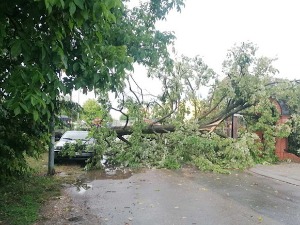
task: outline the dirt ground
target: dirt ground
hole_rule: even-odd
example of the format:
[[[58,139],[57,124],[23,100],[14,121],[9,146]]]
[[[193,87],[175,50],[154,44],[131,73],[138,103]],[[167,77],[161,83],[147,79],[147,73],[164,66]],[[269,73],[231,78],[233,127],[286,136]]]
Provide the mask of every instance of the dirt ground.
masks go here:
[[[72,186],[72,184],[76,182],[80,176],[84,175],[85,172],[82,165],[77,163],[68,163],[56,165],[56,176],[57,176],[63,179],[65,183],[62,189],[60,197],[56,197],[47,202],[42,208],[40,212],[40,220],[33,225],[79,225],[81,224],[88,225],[101,224],[93,215],[88,214],[88,209],[79,204],[75,204],[72,199],[69,195],[66,190],[67,188]]]
[[[33,225],[54,225],[52,224],[61,225],[67,225],[71,224],[74,225],[85,224],[83,225],[90,224],[101,224],[94,216],[89,214],[87,209],[79,205],[75,204],[65,190],[62,190],[62,194],[58,197],[51,200],[43,207],[40,213],[41,217],[40,221],[39,221]]]

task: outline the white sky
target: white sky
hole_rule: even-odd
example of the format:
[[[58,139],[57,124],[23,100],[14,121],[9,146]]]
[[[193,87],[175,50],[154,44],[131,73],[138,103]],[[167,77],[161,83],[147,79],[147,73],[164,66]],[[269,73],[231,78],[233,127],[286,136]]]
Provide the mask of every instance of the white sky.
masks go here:
[[[259,48],[259,54],[269,57],[279,57],[276,66],[280,71],[280,77],[296,78],[300,73],[298,65],[300,49],[300,32],[299,28],[300,18],[300,1],[296,0],[194,0],[186,0],[186,6],[181,13],[172,12],[168,17],[168,21],[159,25],[163,30],[174,30],[177,38],[175,46],[179,53],[192,57],[199,54],[215,71],[220,72],[222,63],[225,58],[227,50],[234,46],[234,44],[249,41],[255,43]]]
[[[259,49],[259,55],[263,55],[272,58],[278,58],[277,62],[274,64],[279,71],[279,77],[285,78],[296,79],[300,74],[299,64],[300,44],[300,1],[296,0],[185,0],[185,6],[180,13],[172,12],[168,15],[167,20],[158,24],[159,30],[175,31],[176,39],[175,45],[178,55],[182,54],[191,57],[198,55],[202,57],[205,63],[206,63],[217,72],[221,74],[221,65],[226,56],[227,50],[233,47],[234,44],[249,41],[257,45]],[[141,67],[137,67],[134,76],[143,88],[150,90],[157,85],[154,82],[146,81],[145,71]],[[83,102],[91,96],[83,96],[79,98]],[[131,2],[138,2],[136,0]]]

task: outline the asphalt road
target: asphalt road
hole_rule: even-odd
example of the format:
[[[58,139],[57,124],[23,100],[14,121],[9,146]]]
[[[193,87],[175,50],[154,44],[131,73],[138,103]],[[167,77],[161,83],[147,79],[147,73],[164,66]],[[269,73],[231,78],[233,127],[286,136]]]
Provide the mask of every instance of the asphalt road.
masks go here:
[[[249,225],[257,224],[274,225],[280,224],[289,225],[300,225],[300,187],[297,183],[289,182],[270,176],[272,170],[263,174],[255,169],[247,172],[241,172],[235,171],[229,175],[225,175],[200,172],[192,168],[185,168],[177,171],[165,170],[146,170],[134,173],[102,174],[95,172],[89,173],[76,187],[72,187],[67,190],[76,205],[83,209],[85,221],[80,221],[76,224],[93,224],[88,222],[89,215],[97,219],[98,223],[104,225],[198,225]],[[294,173],[300,172],[300,165],[293,169]]]

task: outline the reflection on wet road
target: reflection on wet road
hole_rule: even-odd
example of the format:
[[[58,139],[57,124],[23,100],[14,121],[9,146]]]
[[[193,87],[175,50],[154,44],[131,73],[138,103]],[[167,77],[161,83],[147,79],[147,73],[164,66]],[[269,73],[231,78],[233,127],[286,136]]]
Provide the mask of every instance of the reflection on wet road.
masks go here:
[[[226,175],[199,172],[191,168],[187,168],[176,171],[164,170],[145,170],[137,172],[126,170],[101,172],[97,170],[87,174],[75,187],[68,189],[76,204],[83,206],[92,214],[97,216],[100,220],[102,225],[151,225],[156,224],[160,225],[211,224],[225,225],[230,224],[246,225],[259,224],[282,224],[293,225],[300,224],[300,188],[296,186],[252,174],[239,172]]]

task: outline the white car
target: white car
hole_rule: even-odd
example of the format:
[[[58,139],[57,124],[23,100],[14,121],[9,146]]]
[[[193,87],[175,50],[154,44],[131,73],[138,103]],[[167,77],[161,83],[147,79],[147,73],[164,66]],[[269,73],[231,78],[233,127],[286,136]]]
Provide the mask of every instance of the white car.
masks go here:
[[[55,145],[54,150],[54,156],[55,161],[65,158],[65,159],[69,158],[77,160],[84,160],[89,158],[93,156],[93,151],[91,151],[89,147],[94,144],[95,144],[95,139],[88,136],[88,131],[78,131],[72,130],[74,131],[66,131]],[[70,156],[61,154],[61,151],[63,148],[67,143],[72,144],[79,142],[79,140],[82,146],[79,147],[84,150],[76,151],[75,150],[75,155]]]

